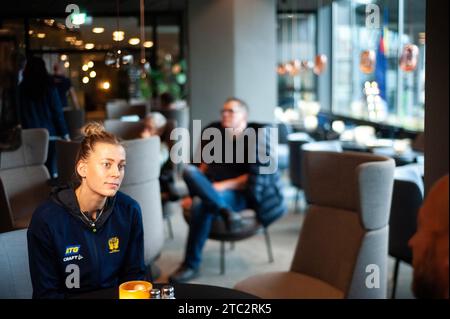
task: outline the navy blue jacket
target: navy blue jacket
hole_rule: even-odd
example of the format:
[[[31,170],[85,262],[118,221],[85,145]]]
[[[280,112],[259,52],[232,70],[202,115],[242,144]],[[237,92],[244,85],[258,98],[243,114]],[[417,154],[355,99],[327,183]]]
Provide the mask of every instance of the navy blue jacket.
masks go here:
[[[113,198],[109,198],[104,210],[95,222],[91,222],[84,218],[80,212],[73,188],[68,187],[59,190],[51,195],[51,199],[39,206],[34,213],[27,233],[28,241],[29,261],[33,290],[33,298],[64,298],[71,295],[93,290],[117,286],[124,281],[144,279],[145,273],[142,218],[139,204],[129,196],[119,192]],[[73,287],[76,282],[74,278],[76,265],[79,269],[79,287]],[[69,289],[66,280],[69,284]]]
[[[277,128],[269,124],[253,123],[249,123],[248,126],[258,131],[258,129],[264,129],[264,141],[261,141],[259,134],[257,135],[256,148],[256,159],[255,163],[251,163],[249,169],[249,176],[246,189],[249,202],[249,207],[255,210],[258,220],[266,227],[276,220],[283,216],[288,210],[284,199],[283,190],[283,185],[279,174],[277,153],[272,147],[278,147],[278,143],[277,139],[271,141],[270,128],[277,130]],[[261,152],[272,159],[267,163],[263,163],[259,153]],[[262,168],[268,168],[266,172],[262,173]],[[269,169],[275,162],[275,167]]]
[[[36,99],[31,98],[25,91],[23,85],[19,85],[19,95],[20,117],[22,126],[24,129],[35,128],[46,128],[49,132],[49,136],[58,136],[63,137],[69,134],[64,117],[62,106],[56,88],[51,86],[48,91],[43,97]]]

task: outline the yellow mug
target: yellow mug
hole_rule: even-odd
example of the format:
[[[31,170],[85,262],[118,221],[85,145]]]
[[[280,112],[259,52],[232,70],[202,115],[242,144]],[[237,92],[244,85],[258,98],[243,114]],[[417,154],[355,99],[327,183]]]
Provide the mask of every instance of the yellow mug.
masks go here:
[[[130,281],[122,283],[119,287],[119,299],[149,299],[150,297],[150,290],[152,289],[152,285],[150,282],[144,281]]]

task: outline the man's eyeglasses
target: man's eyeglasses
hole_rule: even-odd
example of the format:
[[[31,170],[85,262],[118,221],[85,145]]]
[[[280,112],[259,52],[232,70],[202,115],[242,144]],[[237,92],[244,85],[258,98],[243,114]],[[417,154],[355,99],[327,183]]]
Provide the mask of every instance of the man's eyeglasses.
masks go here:
[[[220,111],[222,115],[223,114],[229,113],[230,114],[234,114],[239,112],[239,110],[235,109],[223,109]]]

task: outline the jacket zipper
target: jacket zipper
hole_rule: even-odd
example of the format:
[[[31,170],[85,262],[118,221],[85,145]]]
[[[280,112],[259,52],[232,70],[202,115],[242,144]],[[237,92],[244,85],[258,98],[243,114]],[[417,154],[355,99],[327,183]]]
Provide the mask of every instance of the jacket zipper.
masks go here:
[[[99,258],[96,240],[96,233],[92,232],[93,233],[89,234],[93,236],[92,237],[90,236],[91,240],[91,244],[93,245],[94,257],[94,264],[95,272],[97,273],[96,277],[97,283],[97,287],[100,287],[101,285],[100,271]]]

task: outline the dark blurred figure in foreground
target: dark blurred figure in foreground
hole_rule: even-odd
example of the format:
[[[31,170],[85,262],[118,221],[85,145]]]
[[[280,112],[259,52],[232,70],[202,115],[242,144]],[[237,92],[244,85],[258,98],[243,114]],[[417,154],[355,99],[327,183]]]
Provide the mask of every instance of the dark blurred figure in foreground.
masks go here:
[[[445,299],[449,299],[449,175],[447,174],[435,183],[428,194],[419,212],[418,219],[418,226],[416,234],[410,240],[409,245],[411,246],[413,254],[413,265],[414,271],[413,290],[416,297],[429,299],[434,298]]]

